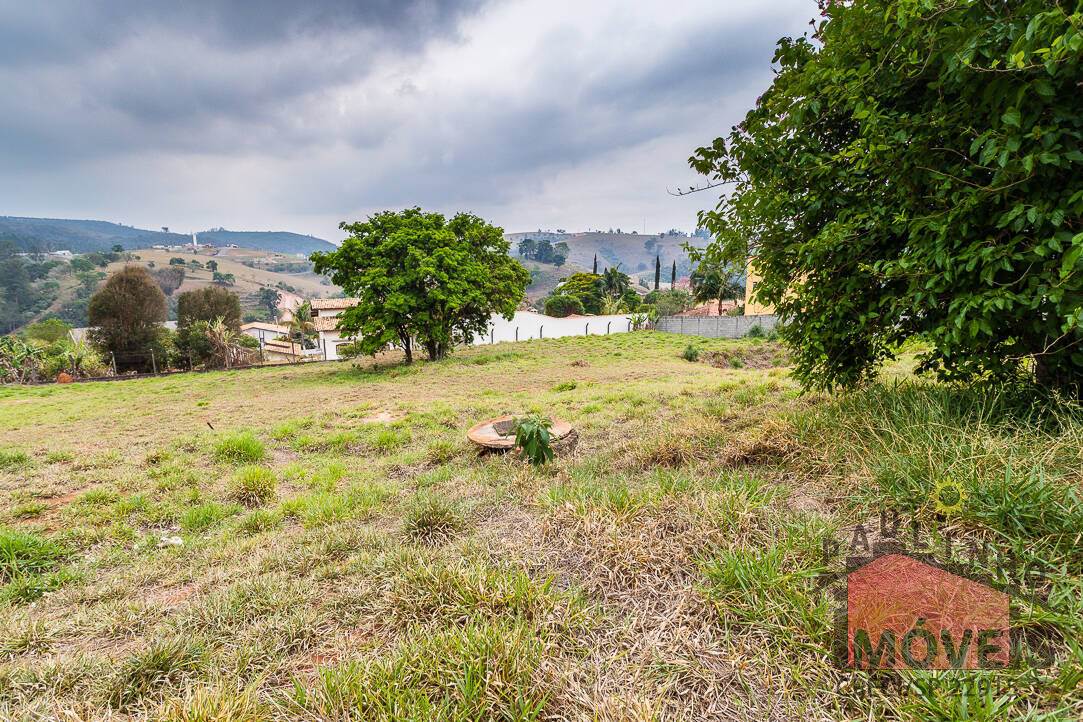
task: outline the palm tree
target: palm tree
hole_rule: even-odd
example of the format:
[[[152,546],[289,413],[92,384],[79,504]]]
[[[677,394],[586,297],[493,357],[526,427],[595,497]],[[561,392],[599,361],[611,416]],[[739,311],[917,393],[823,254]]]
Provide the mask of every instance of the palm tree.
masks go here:
[[[607,268],[604,272],[602,279],[604,284],[606,294],[612,297],[620,298],[630,285],[630,279],[628,275],[621,272],[620,267],[621,263],[616,265],[618,266]]]
[[[312,309],[309,303],[305,302],[296,307],[293,313],[293,317],[288,326],[290,339],[299,345],[300,349],[305,349],[307,344],[308,339],[312,338],[315,334],[315,325],[313,321]]]
[[[234,347],[237,340],[237,334],[225,321],[220,315],[212,322],[200,322],[205,324],[204,333],[210,347],[212,361],[219,367],[223,366],[229,368],[233,365],[235,351]]]

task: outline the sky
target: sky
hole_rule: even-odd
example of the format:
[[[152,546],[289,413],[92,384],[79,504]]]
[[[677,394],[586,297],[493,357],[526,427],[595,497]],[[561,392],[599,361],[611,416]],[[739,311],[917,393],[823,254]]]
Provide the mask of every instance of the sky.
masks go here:
[[[139,0],[0,0],[0,215],[98,219],[181,232],[220,227],[236,230],[287,230],[340,241],[339,221],[357,221],[376,211],[414,206],[449,213],[471,211],[511,232],[539,229],[658,231],[696,228],[696,212],[717,202],[717,190],[676,198],[667,191],[703,181],[687,165],[689,155],[735,125],[771,80],[775,41],[806,32],[816,11],[813,0],[304,0],[190,0],[162,3]]]

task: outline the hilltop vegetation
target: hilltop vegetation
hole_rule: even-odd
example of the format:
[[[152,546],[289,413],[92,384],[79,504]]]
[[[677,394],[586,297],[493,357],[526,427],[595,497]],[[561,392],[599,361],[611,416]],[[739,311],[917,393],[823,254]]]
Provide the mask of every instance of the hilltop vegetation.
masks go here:
[[[634,278],[653,279],[656,257],[660,257],[665,274],[664,280],[668,283],[670,270],[673,262],[677,263],[679,277],[689,276],[694,268],[683,246],[686,242],[696,247],[703,247],[708,242],[708,238],[688,236],[677,231],[671,231],[664,234],[640,234],[609,232],[568,233],[532,232],[504,234],[512,243],[513,254],[517,252],[518,245],[523,239],[548,240],[552,243],[566,243],[569,251],[566,261],[584,270],[592,269],[596,255],[599,273],[607,267],[621,266],[621,270]]]
[[[10,239],[23,251],[39,250],[44,251],[69,250],[74,253],[107,252],[117,243],[125,250],[148,248],[154,245],[187,245],[191,240],[191,235],[141,229],[104,221],[13,217],[0,217],[0,239]],[[218,229],[198,232],[200,242],[224,246],[230,244],[279,253],[308,255],[313,252],[332,250],[334,245],[326,241],[310,236],[286,232],[247,232]]]
[[[213,257],[206,251],[199,252],[138,249],[133,252],[91,253],[71,260],[23,258],[0,258],[0,332],[7,333],[42,319],[58,318],[78,327],[86,325],[86,305],[89,298],[108,276],[128,265],[145,267],[153,272],[168,292],[170,318],[175,318],[175,298],[185,291],[217,285],[225,286],[239,295],[247,315],[263,317],[265,313],[258,295],[261,288],[270,288],[308,298],[334,296],[341,291],[324,277],[314,273],[309,261],[291,257],[282,257],[251,249],[220,249]]]
[[[842,397],[804,395],[787,374],[783,349],[763,340],[719,341],[641,332],[470,348],[443,362],[399,366],[400,354],[361,364],[258,369],[65,387],[0,389],[0,544],[6,552],[0,567],[0,715],[5,718],[294,719],[902,719],[1011,718],[1079,719],[1083,706],[1079,588],[1083,559],[1075,542],[1083,510],[1067,490],[1081,483],[1079,410],[1028,407],[1003,396],[910,381],[911,357],[890,370],[894,381]],[[922,535],[940,529],[932,494],[944,473],[965,484],[969,501],[951,524],[956,545],[986,537],[1028,555],[1056,557],[1057,573],[1046,579],[1053,611],[1013,602],[1013,619],[1057,650],[1052,667],[963,673],[842,672],[829,658],[835,601],[816,581],[825,544],[890,502],[912,512]],[[508,412],[555,415],[578,430],[579,448],[537,469],[511,454],[478,457],[464,437],[472,423]],[[712,363],[684,361],[680,354],[690,340]]]

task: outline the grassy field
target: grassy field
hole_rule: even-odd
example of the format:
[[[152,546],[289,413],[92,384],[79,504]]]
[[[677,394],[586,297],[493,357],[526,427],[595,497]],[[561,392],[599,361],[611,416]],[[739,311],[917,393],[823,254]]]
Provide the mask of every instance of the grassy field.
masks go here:
[[[802,395],[785,370],[786,352],[768,340],[709,341],[639,331],[623,335],[524,342],[460,350],[448,361],[401,367],[395,358],[51,387],[0,388],[0,717],[7,719],[331,720],[736,719],[1078,719],[1083,713],[1081,619],[1083,420],[1074,406],[1032,414],[1018,399],[915,383],[905,357],[878,386],[844,397]],[[930,499],[936,482],[946,474],[966,487],[968,502],[948,523],[963,537],[995,539],[1056,568],[1043,582],[1046,608],[1013,602],[1019,625],[1057,650],[1053,666],[977,673],[843,672],[828,655],[835,601],[817,585],[823,544],[889,502],[912,512],[923,528],[943,526]],[[469,426],[491,416],[529,411],[568,419],[579,432],[579,447],[537,470],[512,455],[478,456],[464,438]],[[690,339],[699,347],[716,365],[681,358]]]

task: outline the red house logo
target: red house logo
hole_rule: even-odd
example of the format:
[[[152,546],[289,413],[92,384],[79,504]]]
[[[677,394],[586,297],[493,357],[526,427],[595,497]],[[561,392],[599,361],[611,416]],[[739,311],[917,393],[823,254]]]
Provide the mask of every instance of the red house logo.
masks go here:
[[[991,669],[1007,666],[1010,660],[1009,599],[1007,594],[900,554],[887,554],[847,574],[847,633],[848,667],[859,669]]]

